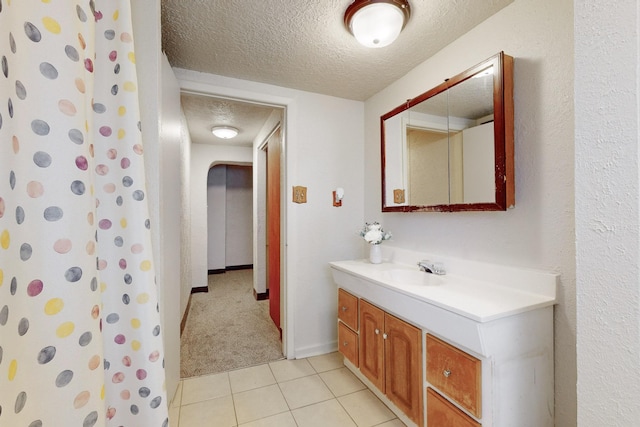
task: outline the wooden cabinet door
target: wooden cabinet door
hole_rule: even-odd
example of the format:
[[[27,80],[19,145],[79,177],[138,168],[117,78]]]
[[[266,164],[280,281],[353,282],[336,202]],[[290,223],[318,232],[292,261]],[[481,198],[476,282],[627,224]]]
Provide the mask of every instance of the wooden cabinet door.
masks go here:
[[[358,298],[339,287],[338,292],[338,319],[354,331],[358,332]]]
[[[389,314],[385,314],[385,384],[387,397],[411,419],[419,425],[423,425],[422,369],[421,330]]]
[[[481,427],[481,425],[445,399],[432,389],[428,387],[427,392],[427,426],[444,427]]]
[[[476,417],[481,418],[481,361],[459,349],[427,333],[426,341],[427,351],[427,381],[463,407]]]
[[[367,377],[376,387],[384,393],[385,392],[384,381],[384,342],[383,338],[384,324],[384,311],[361,299],[360,304],[359,365],[361,373]]]
[[[358,354],[358,335],[354,331],[349,328],[342,322],[338,322],[338,336],[339,350],[347,360],[348,359],[355,367],[359,367]]]

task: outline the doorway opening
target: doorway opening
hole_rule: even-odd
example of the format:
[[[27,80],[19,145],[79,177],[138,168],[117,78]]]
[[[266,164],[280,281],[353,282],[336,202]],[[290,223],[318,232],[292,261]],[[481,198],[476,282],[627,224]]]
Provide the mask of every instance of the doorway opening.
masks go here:
[[[282,277],[273,278],[272,271],[274,266],[278,267],[278,274],[285,261],[282,236],[284,215],[280,216],[283,170],[267,172],[282,163],[285,155],[283,147],[285,107],[182,91],[181,100],[192,148],[197,144],[193,153],[200,157],[196,163],[201,164],[204,156],[209,167],[207,174],[207,195],[200,200],[198,194],[191,194],[191,204],[205,203],[206,220],[192,215],[191,229],[203,230],[199,233],[191,233],[192,245],[191,257],[202,257],[197,248],[204,253],[207,270],[207,286],[202,289],[192,289],[182,340],[184,347],[181,352],[181,378],[218,372],[283,358],[286,350],[282,335],[286,328],[285,322],[279,322],[285,312],[284,301],[286,292]],[[211,135],[211,126],[228,124],[238,128],[243,139],[220,141]],[[196,328],[189,325],[208,321],[212,323],[194,334]],[[266,236],[273,227],[268,222],[277,222],[275,235]],[[258,351],[260,340],[269,349],[265,352]],[[278,136],[279,153],[275,148],[274,136]],[[209,362],[198,360],[203,355],[210,358]],[[188,364],[195,365],[195,369],[185,368]],[[192,259],[193,266],[198,266],[197,260]],[[277,312],[277,316],[269,316],[269,312]],[[197,172],[192,170],[191,177],[197,176]],[[233,330],[242,324],[238,333]],[[270,151],[276,158],[268,158]],[[274,330],[276,344],[274,353]],[[198,290],[209,292],[200,294]]]

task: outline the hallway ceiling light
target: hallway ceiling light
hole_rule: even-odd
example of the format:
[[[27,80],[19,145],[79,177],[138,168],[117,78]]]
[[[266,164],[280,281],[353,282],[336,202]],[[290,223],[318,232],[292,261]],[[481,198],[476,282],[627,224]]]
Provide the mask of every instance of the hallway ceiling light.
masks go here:
[[[398,36],[408,21],[410,16],[410,7],[407,0],[356,0],[345,10],[344,23],[348,29],[361,44],[367,47],[376,48],[387,46],[393,42]]]
[[[237,128],[229,126],[215,126],[211,130],[214,135],[219,138],[226,139],[230,139],[236,137],[238,133],[239,132]]]

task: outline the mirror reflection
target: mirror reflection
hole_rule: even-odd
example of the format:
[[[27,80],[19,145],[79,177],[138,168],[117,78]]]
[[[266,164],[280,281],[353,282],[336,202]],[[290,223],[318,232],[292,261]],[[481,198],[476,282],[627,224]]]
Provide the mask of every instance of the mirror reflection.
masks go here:
[[[437,205],[449,203],[449,177],[451,165],[449,158],[449,139],[447,109],[447,92],[443,92],[407,110],[409,117],[405,129],[406,137],[408,193],[407,202],[420,205]],[[430,185],[423,185],[426,181]]]
[[[494,90],[497,84],[502,88],[503,80],[499,55],[451,79],[439,86],[409,101],[381,118],[383,141],[383,211],[440,210],[495,210],[507,208],[499,199],[503,190],[500,186],[506,182],[505,169],[512,169],[512,159],[509,168],[495,162],[505,160],[505,142],[512,144],[512,137],[505,139],[504,126],[505,122],[504,103],[501,99],[496,100],[496,93],[502,97],[503,90]]]

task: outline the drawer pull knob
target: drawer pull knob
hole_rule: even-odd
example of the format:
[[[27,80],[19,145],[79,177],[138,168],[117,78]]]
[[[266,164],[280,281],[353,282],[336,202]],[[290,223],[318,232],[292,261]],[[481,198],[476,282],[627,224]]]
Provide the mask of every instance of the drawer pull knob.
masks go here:
[[[375,329],[375,334],[378,335],[379,335],[380,331],[379,329]]]
[[[443,371],[443,375],[448,378],[451,374],[451,371],[447,369]]]

